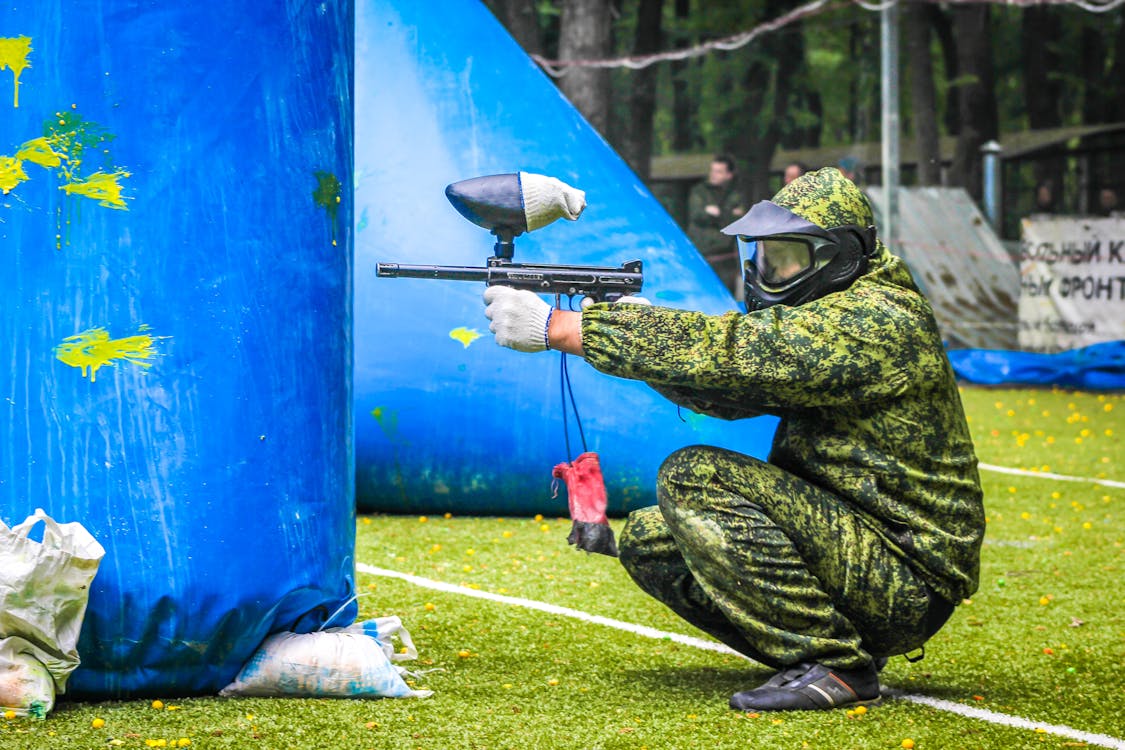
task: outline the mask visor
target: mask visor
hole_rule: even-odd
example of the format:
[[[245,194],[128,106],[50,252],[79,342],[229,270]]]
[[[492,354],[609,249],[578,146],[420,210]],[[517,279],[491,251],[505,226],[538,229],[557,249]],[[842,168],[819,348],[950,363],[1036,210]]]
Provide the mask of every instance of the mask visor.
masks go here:
[[[753,265],[761,284],[765,287],[780,290],[803,277],[814,267],[816,243],[812,238],[784,237],[753,238],[743,236],[739,238],[745,260],[744,264],[748,267]]]

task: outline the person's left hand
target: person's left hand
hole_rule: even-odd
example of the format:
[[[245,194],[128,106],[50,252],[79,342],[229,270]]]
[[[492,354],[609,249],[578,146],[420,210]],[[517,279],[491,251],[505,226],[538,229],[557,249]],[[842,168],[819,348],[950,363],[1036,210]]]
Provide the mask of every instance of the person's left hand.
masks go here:
[[[489,329],[495,334],[496,344],[524,352],[538,352],[548,349],[547,328],[553,308],[533,292],[501,286],[491,286],[483,293],[486,305],[485,316],[491,321]]]
[[[630,295],[626,295],[617,299],[614,304],[631,304],[645,306],[651,306],[651,301],[644,297]]]

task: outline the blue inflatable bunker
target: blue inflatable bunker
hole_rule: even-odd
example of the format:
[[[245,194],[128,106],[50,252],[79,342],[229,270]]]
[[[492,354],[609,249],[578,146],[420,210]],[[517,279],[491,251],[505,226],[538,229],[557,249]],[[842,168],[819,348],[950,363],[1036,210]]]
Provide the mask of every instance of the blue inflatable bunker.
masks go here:
[[[588,208],[577,222],[560,221],[515,240],[515,261],[610,266],[638,258],[644,265],[644,295],[657,304],[721,313],[735,308],[735,301],[654,197],[509,36],[482,3],[448,0],[425,3],[359,0],[356,13],[356,343],[355,392],[357,503],[367,510],[496,514],[566,513],[566,492],[551,497],[551,469],[581,451],[576,421],[567,422],[572,450],[566,455],[559,353],[523,354],[496,346],[483,315],[483,283],[376,278],[376,262],[481,266],[492,252],[493,236],[461,217],[444,198],[447,184],[478,176],[523,171],[554,176],[586,192]],[[762,457],[767,454],[775,422],[767,419],[730,423],[682,412],[643,384],[609,377],[574,359],[569,368],[588,449],[599,452],[613,514],[655,502],[655,477],[661,461],[677,448],[698,443],[719,445]]]
[[[0,361],[0,516],[11,525],[41,506],[57,521],[82,523],[108,551],[93,585],[79,648],[83,662],[69,682],[70,695],[101,697],[211,693],[228,683],[271,630],[316,628],[333,615],[344,625],[354,618],[354,479],[350,431],[351,119],[352,10],[348,0],[324,4],[254,0],[214,3],[139,3],[134,0],[12,0],[5,4],[0,44]]]

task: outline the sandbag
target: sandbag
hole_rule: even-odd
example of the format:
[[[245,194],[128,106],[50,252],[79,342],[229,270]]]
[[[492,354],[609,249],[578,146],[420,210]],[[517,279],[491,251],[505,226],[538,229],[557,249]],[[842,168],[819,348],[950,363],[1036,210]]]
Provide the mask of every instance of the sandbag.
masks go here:
[[[87,605],[90,586],[105,552],[101,544],[78,522],[59,524],[40,508],[23,522],[10,528],[0,519],[0,709],[42,718],[53,708],[56,694],[65,692],[68,677],[80,662],[77,644]],[[41,542],[32,537],[33,529],[42,525]]]
[[[240,672],[236,680],[219,692],[224,696],[370,698],[389,697],[428,697],[433,691],[411,689],[402,678],[408,672],[392,662],[417,658],[417,653],[411,638],[398,617],[390,616],[366,621],[342,628],[333,628],[302,634],[283,632],[269,637]],[[395,635],[402,642],[402,649],[396,652],[392,639]]]

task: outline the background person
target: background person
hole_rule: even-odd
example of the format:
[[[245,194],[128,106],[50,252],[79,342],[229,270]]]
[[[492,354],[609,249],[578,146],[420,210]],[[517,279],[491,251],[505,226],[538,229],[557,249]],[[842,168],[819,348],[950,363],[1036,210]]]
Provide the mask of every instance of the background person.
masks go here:
[[[1116,190],[1110,187],[1104,187],[1099,190],[1098,197],[1097,215],[1106,217],[1113,216],[1118,210],[1118,196]]]
[[[707,178],[693,187],[689,195],[688,234],[693,243],[730,291],[736,295],[740,292],[741,278],[737,245],[733,238],[722,233],[721,229],[745,213],[746,205],[741,195],[734,185],[735,168],[733,159],[726,155],[716,155],[711,161]]]
[[[846,155],[839,160],[837,166],[843,175],[850,181],[858,185],[861,181],[860,175],[861,165],[858,157],[851,155]]]
[[[1056,208],[1056,198],[1054,192],[1053,184],[1051,180],[1043,180],[1036,185],[1034,198],[1035,202],[1035,207],[1033,213],[1040,214],[1047,214],[1054,213]]]
[[[783,186],[787,185],[808,171],[807,167],[802,162],[792,162],[787,164],[783,171],[782,182]]]

